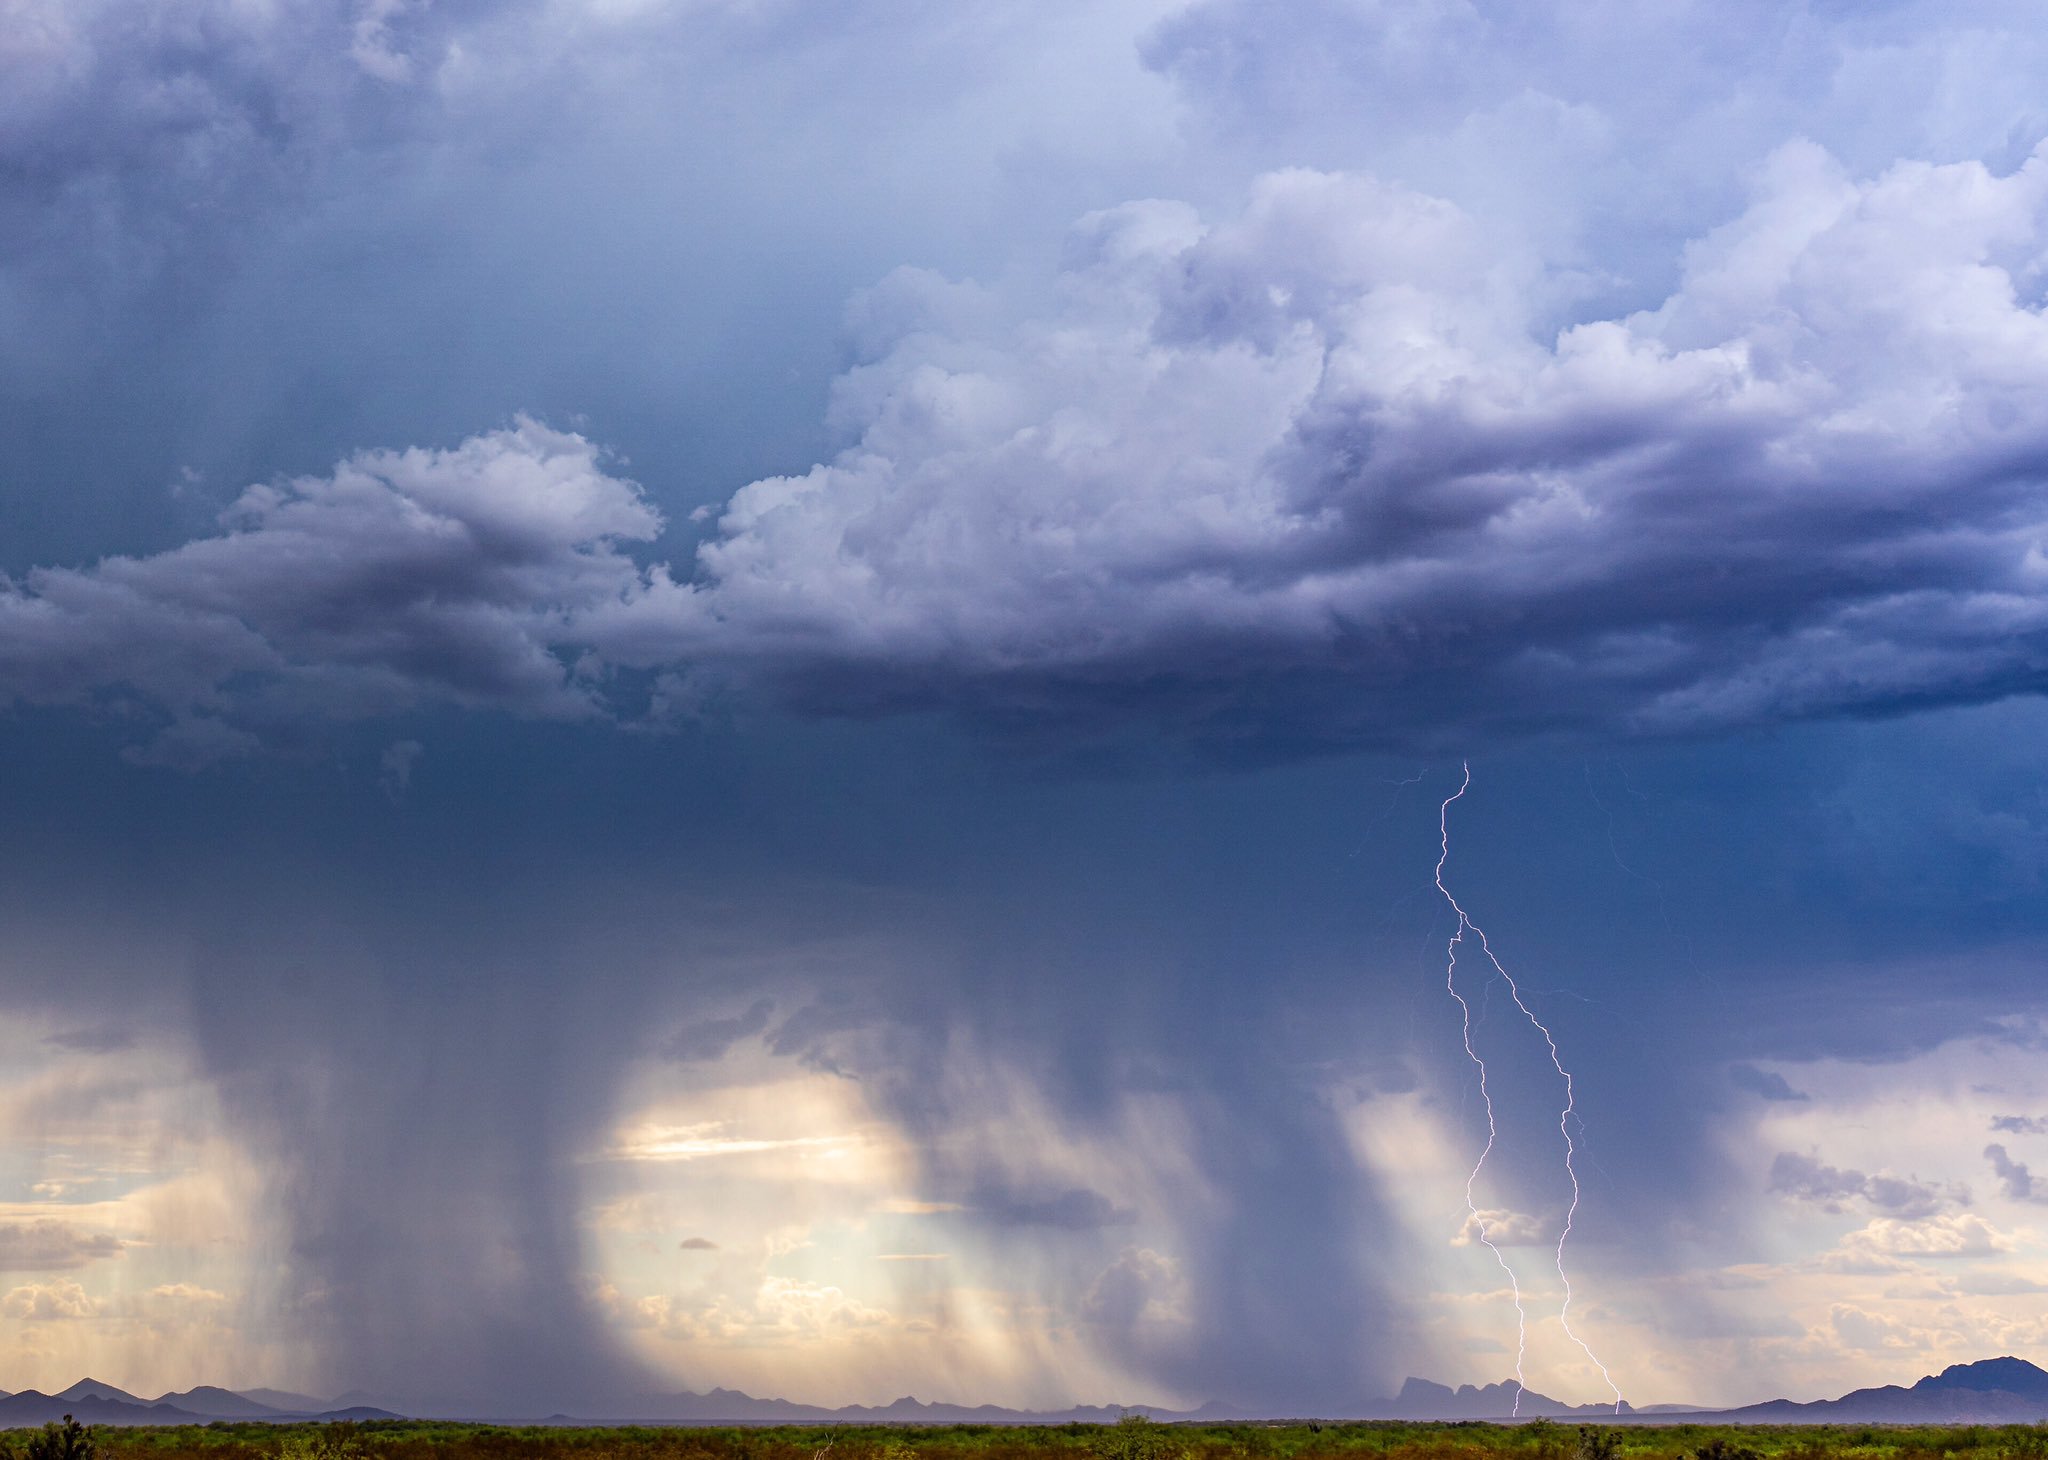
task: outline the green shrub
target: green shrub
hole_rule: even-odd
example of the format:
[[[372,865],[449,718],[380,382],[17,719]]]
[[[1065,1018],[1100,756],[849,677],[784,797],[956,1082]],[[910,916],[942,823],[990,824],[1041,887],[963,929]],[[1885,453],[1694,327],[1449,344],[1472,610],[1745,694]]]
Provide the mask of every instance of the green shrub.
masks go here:
[[[25,1460],[96,1460],[98,1446],[92,1428],[79,1424],[71,1415],[66,1415],[61,1423],[50,1421],[28,1439],[24,1452]]]
[[[2002,1432],[1998,1453],[2002,1460],[2048,1460],[2048,1426],[2012,1427]]]
[[[1613,1429],[1581,1425],[1573,1451],[1573,1460],[1617,1460],[1620,1448],[1620,1434]]]
[[[1166,1427],[1155,1422],[1142,1413],[1125,1412],[1115,1424],[1103,1426],[1090,1447],[1099,1460],[1176,1460],[1180,1449],[1173,1442]]]
[[[296,1431],[285,1436],[277,1452],[277,1460],[363,1460],[364,1452],[358,1439],[356,1426],[351,1423],[341,1422],[314,1429]]]
[[[1755,1449],[1735,1444],[1723,1437],[1717,1436],[1700,1445],[1695,1452],[1695,1460],[1763,1460],[1761,1453]]]

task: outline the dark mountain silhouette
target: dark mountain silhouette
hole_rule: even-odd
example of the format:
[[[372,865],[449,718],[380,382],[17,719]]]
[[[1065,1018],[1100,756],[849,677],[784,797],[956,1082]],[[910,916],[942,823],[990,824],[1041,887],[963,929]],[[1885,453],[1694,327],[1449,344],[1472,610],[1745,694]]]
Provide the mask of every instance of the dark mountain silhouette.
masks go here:
[[[1837,1399],[1802,1402],[1776,1400],[1729,1410],[1705,1410],[1679,1406],[1571,1405],[1510,1382],[1452,1387],[1411,1377],[1392,1399],[1368,1401],[1321,1416],[1325,1418],[1440,1420],[1570,1419],[1627,1423],[1670,1423],[1694,1420],[1721,1423],[2032,1423],[2048,1421],[2048,1371],[2014,1356],[1954,1365],[1909,1386],[1890,1385],[1856,1390]],[[1048,1412],[927,1402],[906,1395],[885,1405],[831,1408],[719,1389],[649,1395],[597,1407],[588,1415],[551,1414],[540,1423],[574,1425],[638,1422],[675,1424],[880,1423],[1021,1424],[1111,1422],[1129,1411],[1165,1421],[1286,1417],[1211,1403],[1187,1412],[1148,1406],[1083,1405]],[[414,1415],[529,1421],[533,1416],[468,1414],[386,1400],[358,1391],[329,1400],[273,1389],[232,1390],[204,1385],[149,1401],[101,1381],[85,1379],[58,1394],[0,1392],[0,1428],[41,1425],[69,1413],[84,1423],[124,1426],[209,1423],[218,1420],[372,1420]]]
[[[214,1386],[199,1386],[181,1393],[165,1393],[153,1402],[209,1417],[258,1419],[275,1418],[294,1412],[262,1401],[252,1395],[239,1393]],[[314,1400],[314,1406],[321,1410],[329,1408],[326,1404]],[[297,1412],[308,1412],[302,1406]]]
[[[608,1418],[673,1423],[883,1422],[934,1423],[1045,1423],[1113,1421],[1127,1410],[1118,1406],[1081,1406],[1055,1411],[1021,1411],[993,1405],[968,1406],[944,1403],[927,1403],[908,1395],[881,1406],[857,1405],[829,1408],[776,1398],[758,1398],[735,1390],[716,1388],[705,1393],[685,1392],[650,1396],[624,1403]],[[1172,1411],[1146,1406],[1130,1406],[1130,1410],[1165,1419],[1189,1417]]]
[[[197,1424],[220,1420],[268,1421],[392,1419],[405,1414],[444,1415],[443,1407],[376,1401],[376,1397],[358,1390],[328,1400],[266,1388],[237,1392],[214,1386],[200,1386],[149,1401],[101,1381],[86,1379],[53,1396],[32,1390],[0,1398],[0,1428],[36,1426],[71,1415],[83,1423],[119,1426]],[[545,1423],[590,1424],[637,1421],[678,1424],[827,1422],[1044,1423],[1115,1420],[1125,1410],[1115,1406],[1082,1406],[1054,1412],[1017,1411],[991,1405],[930,1404],[908,1396],[881,1406],[854,1405],[836,1409],[773,1398],[764,1399],[722,1388],[701,1394],[688,1392],[651,1396],[604,1406],[601,1414],[587,1416],[549,1415]],[[446,1410],[446,1417],[524,1419],[530,1416],[457,1414]],[[1188,1417],[1140,1405],[1137,1410],[1163,1419]]]
[[[69,1400],[106,1400],[131,1404],[142,1404],[147,1403],[139,1397],[112,1385],[88,1377],[80,1380],[54,1397]]]
[[[318,1409],[287,1410],[268,1406],[241,1394],[213,1386],[202,1386],[149,1402],[103,1382],[86,1379],[53,1396],[33,1389],[0,1396],[0,1428],[34,1427],[70,1416],[85,1424],[119,1426],[202,1424],[217,1420],[358,1420],[399,1418],[393,1411],[366,1406],[331,1408],[317,1400]]]
[[[1616,1407],[1610,1403],[1573,1406],[1525,1388],[1512,1380],[1483,1386],[1463,1385],[1457,1388],[1410,1377],[1392,1402],[1370,1407],[1359,1417],[1405,1419],[1476,1419],[1581,1417],[1616,1416]],[[1624,1418],[1634,1412],[1624,1401],[1619,1412]]]
[[[2048,1421],[2048,1371],[2017,1357],[2006,1356],[1948,1367],[1909,1386],[1889,1385],[1855,1390],[1836,1399],[1801,1402],[1780,1399],[1723,1411],[1663,1404],[1640,1409],[1624,1404],[1618,1413],[1604,1404],[1570,1406],[1528,1390],[1521,1393],[1520,1417],[1604,1419],[1619,1423],[1671,1423],[1691,1421],[1749,1424],[1870,1423],[1930,1424],[2033,1423]],[[1392,1402],[1362,1410],[1358,1417],[1408,1419],[1496,1419],[1508,1416],[1514,1408],[1515,1382],[1455,1389],[1411,1378]]]
[[[1856,1390],[1839,1398],[1803,1403],[1780,1400],[1716,1413],[1723,1422],[1776,1423],[2034,1423],[2048,1420],[2048,1372],[2025,1360],[2006,1356],[1953,1366],[1906,1387],[1892,1385]]]
[[[25,1390],[0,1399],[0,1427],[38,1426],[71,1415],[84,1424],[133,1425],[200,1423],[204,1417],[170,1406],[146,1404],[140,1401],[102,1398],[91,1392],[71,1397],[44,1394],[35,1390]]]
[[[1185,1411],[1149,1405],[1081,1405],[1055,1410],[1018,1410],[990,1404],[970,1405],[924,1401],[908,1395],[882,1405],[853,1405],[831,1408],[716,1387],[704,1393],[688,1391],[644,1396],[598,1407],[581,1415],[550,1414],[541,1423],[587,1425],[630,1422],[678,1424],[901,1423],[1057,1424],[1062,1423],[1111,1423],[1127,1412],[1143,1414],[1162,1421],[1225,1421],[1281,1417],[1259,1409],[1250,1411],[1213,1402]],[[1396,1399],[1367,1401],[1322,1414],[1323,1418],[1508,1419],[1516,1413],[1514,1381],[1456,1388],[1410,1378]],[[1615,1415],[1613,1405],[1570,1405],[1529,1390],[1521,1391],[1520,1418],[1601,1418]],[[387,1407],[407,1409],[405,1405],[386,1400]],[[1625,1404],[1620,1412],[1625,1419],[1633,1413]]]

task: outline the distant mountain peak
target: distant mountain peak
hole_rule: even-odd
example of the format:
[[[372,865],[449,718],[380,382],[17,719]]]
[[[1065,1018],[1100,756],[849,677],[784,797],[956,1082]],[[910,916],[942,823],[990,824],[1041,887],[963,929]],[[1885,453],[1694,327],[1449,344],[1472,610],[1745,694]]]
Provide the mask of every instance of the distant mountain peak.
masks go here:
[[[1422,1378],[1407,1377],[1391,1406],[1392,1417],[1419,1419],[1446,1418],[1494,1419],[1518,1414],[1524,1418],[1573,1416],[1615,1412],[1609,1404],[1570,1405],[1526,1387],[1520,1381],[1509,1379],[1484,1385],[1463,1384],[1455,1388]],[[1631,1408],[1624,1403],[1618,1412],[1629,1413]]]
[[[1569,1404],[1544,1395],[1511,1378],[1492,1383],[1448,1385],[1410,1376],[1394,1399],[1371,1399],[1334,1410],[1330,1417],[1420,1420],[1548,1420],[1603,1424],[1645,1417],[1668,1423],[1676,1414],[1735,1423],[1810,1423],[1820,1420],[1898,1423],[2037,1423],[2048,1419],[2048,1369],[2012,1354],[1952,1365],[1915,1383],[1857,1390],[1838,1399],[1797,1402],[1781,1399],[1719,1412],[1662,1404],[1650,1412],[1608,1403]],[[802,1423],[917,1419],[988,1423],[1107,1422],[1130,1410],[1169,1419],[1258,1417],[1258,1412],[1210,1403],[1188,1413],[1139,1406],[1075,1406],[1054,1412],[924,1401],[910,1393],[878,1406],[857,1404],[835,1409],[778,1399],[761,1399],[722,1386],[705,1393],[652,1394],[617,1402],[618,1413],[580,1418],[663,1423]],[[58,1394],[0,1392],[0,1429],[43,1423],[69,1411],[86,1424],[165,1424],[292,1417],[373,1419],[413,1407],[394,1400],[387,1409],[359,1390],[328,1401],[277,1390],[233,1391],[208,1384],[148,1401],[90,1376]]]
[[[158,1405],[168,1405],[188,1412],[213,1416],[258,1419],[277,1415],[285,1411],[254,1397],[212,1385],[201,1385],[182,1392],[167,1392],[154,1401]]]
[[[51,1397],[67,1400],[98,1399],[140,1404],[144,1402],[137,1396],[110,1384],[87,1377]]]
[[[1950,1366],[1939,1373],[1922,1379],[1912,1386],[1915,1391],[1962,1390],[1973,1392],[2003,1392],[2028,1396],[2039,1395],[2048,1396],[2048,1371],[2026,1360],[2008,1355]]]
[[[1400,1402],[1451,1397],[1454,1392],[1449,1386],[1414,1376],[1405,1379],[1397,1397]]]
[[[1909,1386],[1894,1384],[1855,1390],[1836,1399],[1799,1402],[1780,1399],[1722,1412],[1734,1421],[1947,1424],[1972,1423],[2039,1423],[2048,1419],[2048,1372],[2030,1362],[2009,1355],[1950,1366],[1938,1374],[1926,1376]]]

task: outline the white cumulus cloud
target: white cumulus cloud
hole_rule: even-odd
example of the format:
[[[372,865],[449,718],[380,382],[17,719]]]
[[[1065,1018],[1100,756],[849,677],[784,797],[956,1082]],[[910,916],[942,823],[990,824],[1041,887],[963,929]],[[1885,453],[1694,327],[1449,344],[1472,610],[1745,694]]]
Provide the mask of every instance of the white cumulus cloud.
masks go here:
[[[2011,1239],[1980,1217],[1970,1213],[1947,1213],[1920,1220],[1877,1218],[1841,1239],[1837,1251],[1856,1258],[1922,1257],[1939,1258],[1984,1257],[2011,1250]]]
[[[59,1280],[50,1283],[19,1286],[8,1291],[0,1300],[0,1312],[11,1318],[30,1321],[52,1321],[90,1318],[104,1305],[90,1297],[76,1281]]]
[[[2048,246],[2048,154],[2002,176],[1977,163],[1900,164],[1860,181],[1811,144],[1776,153],[1743,214],[1690,246],[1680,287],[1657,309],[1540,334],[1534,319],[1551,277],[1446,201],[1361,176],[1293,169],[1264,176],[1238,215],[1210,222],[1180,203],[1136,202],[1083,220],[1048,307],[1020,315],[1003,297],[899,273],[862,306],[870,357],[839,381],[835,411],[853,444],[804,474],[758,480],[734,494],[686,571],[633,558],[662,520],[587,440],[525,421],[448,449],[363,453],[323,476],[249,489],[214,536],[156,556],[34,572],[0,596],[0,693],[13,700],[146,705],[165,722],[143,758],[201,764],[329,718],[392,715],[435,702],[547,717],[662,717],[732,680],[818,713],[944,708],[1006,733],[1158,732],[1223,750],[1433,742],[1559,728],[1659,734],[2033,693],[2048,673],[2048,324],[2039,311]]]

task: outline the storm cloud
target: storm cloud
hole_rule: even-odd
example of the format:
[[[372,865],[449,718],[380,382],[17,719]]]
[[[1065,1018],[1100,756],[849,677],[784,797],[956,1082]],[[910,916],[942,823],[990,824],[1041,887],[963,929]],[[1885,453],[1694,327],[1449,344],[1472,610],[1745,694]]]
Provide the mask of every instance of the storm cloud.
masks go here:
[[[613,547],[617,538],[652,536],[660,520],[629,484],[603,474],[588,443],[523,422],[448,452],[369,453],[352,459],[330,477],[250,489],[230,512],[228,533],[150,558],[107,560],[89,572],[43,570],[0,600],[0,673],[12,698],[33,703],[89,703],[106,694],[135,694],[171,722],[138,753],[150,760],[201,762],[255,747],[249,725],[299,725],[397,713],[434,700],[551,718],[589,717],[597,706],[550,650],[560,620],[633,586],[635,571]]]
[[[119,1237],[107,1233],[82,1230],[64,1221],[46,1220],[41,1221],[0,1223],[0,1271],[69,1270],[119,1255],[125,1245]]]
[[[1769,1102],[1798,1102],[1810,1100],[1810,1096],[1796,1089],[1778,1072],[1764,1070],[1745,1062],[1738,1062],[1729,1068],[1729,1081],[1738,1088]]]
[[[660,514],[581,437],[525,421],[450,449],[365,452],[326,476],[251,488],[227,515],[225,534],[157,555],[33,573],[7,593],[6,691],[32,703],[135,695],[170,722],[139,754],[188,763],[248,749],[283,725],[399,713],[432,702],[550,717],[685,717],[735,681],[814,713],[945,709],[1002,732],[1096,736],[1138,726],[1215,748],[1411,747],[1560,728],[1632,735],[1702,732],[1836,714],[1875,715],[2037,691],[2048,658],[2048,522],[2037,475],[2048,443],[2048,338],[2033,302],[2048,210],[2048,158],[2000,176],[1977,164],[1901,165],[1859,182],[1810,145],[1792,145],[1763,169],[1750,208],[1690,247],[1682,287],[1656,309],[1533,337],[1528,307],[1547,285],[1534,261],[1499,254],[1470,217],[1444,201],[1362,177],[1294,171],[1261,178],[1242,213],[1212,226],[1179,204],[1135,203],[1089,217],[1074,234],[1052,316],[1006,319],[1001,299],[913,272],[892,276],[863,307],[885,344],[839,381],[835,410],[858,439],[828,464],[738,491],[684,573],[628,555],[661,531]]]
[[[1815,1203],[1831,1211],[1841,1211],[1846,1201],[1859,1200],[1884,1217],[1910,1221],[1934,1216],[1953,1204],[1968,1204],[1968,1191],[1946,1190],[1910,1177],[1902,1177],[1889,1173],[1867,1174],[1859,1170],[1838,1168],[1822,1162],[1810,1155],[1787,1152],[1777,1154],[1770,1169],[1769,1190]]]
[[[2032,300],[2048,159],[1999,178],[1979,165],[1901,166],[1857,183],[1811,146],[1778,153],[1748,211],[1692,247],[1682,288],[1655,310],[1532,339],[1526,309],[1541,273],[1492,251],[1471,219],[1441,201],[1364,178],[1294,171],[1262,178],[1243,214],[1212,227],[1173,204],[1129,204],[1083,224],[1061,280],[1067,312],[985,331],[948,321],[955,297],[932,280],[896,279],[907,317],[891,349],[841,380],[838,410],[861,427],[858,445],[806,475],[754,483],[728,505],[687,595],[659,587],[625,616],[704,621],[701,653],[769,666],[802,702],[833,708],[951,704],[994,718],[1163,719],[1194,739],[1254,737],[1272,720],[1333,744],[1383,744],[1559,726],[1654,734],[1993,697],[2039,687],[2044,582],[2039,466],[2048,426],[2038,406],[2048,344]]]
[[[8,1361],[40,1382],[104,1344],[142,1375],[546,1408],[719,1383],[820,1398],[1230,1403],[1320,1413],[1430,1378],[1503,1380],[1513,1317],[1458,1195],[1485,1133],[1443,984],[1438,805],[1472,752],[1449,872],[1557,1032],[1585,1121],[1571,1268],[1637,1402],[1900,1380],[2034,1316],[1958,1298],[2038,1291],[2032,1176],[2001,1140],[2037,1134],[2039,1021],[2048,524],[2048,161],[2041,17],[2020,3],[1656,7],[1451,0],[888,1],[30,2],[0,36],[0,774],[9,815],[0,915],[5,991],[8,1312],[48,1320]],[[1566,1203],[1548,1064],[1482,1018],[1503,1132],[1475,1196],[1540,1309],[1532,1383],[1581,1398],[1605,1392],[1573,1351],[1545,1353],[1540,1285]],[[1864,1282],[1965,1263],[1894,1328],[1871,1322]],[[237,1342],[201,1373],[193,1325]]]
[[[2004,1145],[1994,1142],[1986,1147],[1983,1154],[1990,1165],[2003,1193],[2013,1201],[2038,1203],[2048,1200],[2048,1194],[2036,1191],[2032,1174],[2027,1164],[2013,1159]]]

